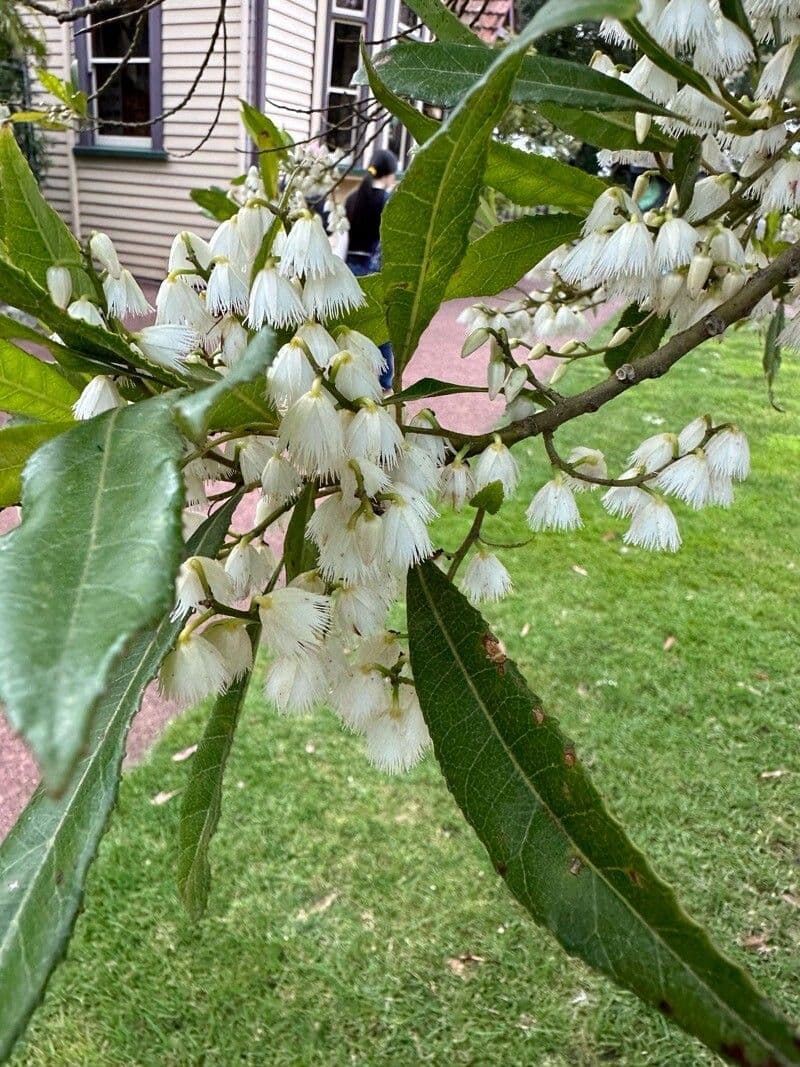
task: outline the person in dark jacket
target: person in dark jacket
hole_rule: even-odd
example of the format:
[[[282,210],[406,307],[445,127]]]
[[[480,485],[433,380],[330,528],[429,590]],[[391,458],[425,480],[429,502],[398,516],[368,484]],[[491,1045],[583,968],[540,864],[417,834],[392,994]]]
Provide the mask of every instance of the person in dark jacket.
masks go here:
[[[380,226],[382,211],[395,184],[398,165],[397,157],[390,150],[377,150],[359,187],[346,198],[345,209],[350,226],[347,259],[347,264],[356,276],[363,276],[380,270]],[[387,366],[380,378],[382,387],[387,390],[391,385],[393,374],[393,355],[391,346],[388,342],[380,346]]]

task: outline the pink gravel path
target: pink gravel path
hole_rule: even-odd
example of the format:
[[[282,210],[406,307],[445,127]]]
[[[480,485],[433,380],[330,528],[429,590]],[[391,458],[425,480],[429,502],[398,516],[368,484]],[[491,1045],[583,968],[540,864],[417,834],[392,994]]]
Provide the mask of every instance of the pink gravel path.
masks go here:
[[[465,360],[460,360],[460,349],[464,334],[464,327],[456,321],[459,314],[469,304],[470,300],[457,300],[444,305],[425,333],[404,377],[405,387],[425,376],[474,386],[485,384],[487,352],[483,349]],[[21,740],[15,736],[0,713],[0,840],[8,832],[36,786],[38,778],[35,764]],[[434,399],[430,404],[444,425],[456,427],[464,432],[478,433],[489,429],[502,411],[502,400],[490,402],[485,395],[468,393]],[[128,740],[126,764],[140,760],[168,722],[179,710],[160,696],[152,684],[145,693],[141,709],[135,718]],[[252,526],[256,500],[252,493],[237,509],[236,524],[241,530]],[[17,509],[6,509],[0,516],[0,536],[18,523]]]

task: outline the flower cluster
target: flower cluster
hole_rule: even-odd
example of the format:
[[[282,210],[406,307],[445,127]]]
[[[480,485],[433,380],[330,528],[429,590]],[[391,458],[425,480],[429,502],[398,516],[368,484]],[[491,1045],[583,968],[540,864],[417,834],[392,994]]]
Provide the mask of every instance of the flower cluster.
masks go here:
[[[434,557],[476,605],[501,599],[511,591],[511,576],[481,532],[489,500],[510,501],[521,481],[518,460],[509,448],[523,422],[564,399],[554,388],[575,360],[612,353],[657,318],[664,332],[683,330],[733,297],[769,259],[768,246],[791,231],[800,203],[800,163],[794,154],[795,136],[781,118],[786,75],[799,38],[776,39],[799,27],[800,2],[781,0],[780,9],[751,0],[754,41],[707,0],[647,0],[641,19],[658,44],[697,73],[684,86],[644,57],[626,71],[598,53],[592,65],[666,106],[669,115],[636,117],[640,149],[606,154],[606,160],[646,168],[631,192],[612,185],[597,198],[578,239],[552,252],[528,277],[530,291],[499,308],[480,303],[464,312],[466,357],[488,345],[486,394],[502,400],[503,413],[492,434],[471,436],[442,427],[429,409],[411,416],[401,398],[384,391],[385,352],[350,323],[365,300],[358,281],[334,251],[319,215],[309,205],[325,198],[329,161],[296,151],[289,156],[280,202],[271,202],[255,169],[231,195],[232,213],[207,240],[187,231],[176,236],[156,302],[154,325],[130,331],[120,320],[146,311],[146,301],[105,235],[94,234],[87,253],[97,266],[98,297],[73,296],[69,272],[55,266],[47,276],[51,297],[68,314],[127,335],[135,363],[174,384],[202,373],[226,376],[238,363],[255,333],[267,325],[278,334],[277,349],[263,385],[273,416],[264,422],[188,444],[184,466],[187,535],[228,485],[260,494],[254,526],[230,533],[217,558],[191,557],[184,562],[176,583],[175,616],[184,626],[160,673],[163,692],[183,704],[223,690],[252,666],[255,632],[268,650],[266,696],[283,713],[300,713],[327,703],[347,727],[363,735],[368,755],[376,765],[392,772],[413,766],[429,743],[396,606],[408,568]],[[532,535],[580,528],[582,500],[596,490],[607,513],[626,522],[625,544],[673,553],[682,544],[673,503],[695,509],[732,504],[734,483],[749,474],[748,440],[739,428],[703,415],[676,433],[658,433],[633,449],[620,476],[611,477],[602,451],[582,445],[561,458],[551,432],[543,437],[553,476],[529,499],[525,513]],[[701,141],[700,175],[689,192],[672,186],[660,208],[640,208],[651,176],[671,169],[648,141],[657,127],[669,135],[695,134]],[[124,379],[109,374],[90,381],[75,407],[76,418],[88,418],[126,402]],[[461,546],[449,553],[437,545],[430,523],[441,509],[466,510],[472,520]],[[290,570],[282,546],[288,521],[305,518],[308,571]],[[593,311],[601,304],[633,311],[606,342]],[[759,72],[753,99],[733,91],[730,78],[755,64]],[[757,319],[770,315],[781,297],[767,295],[754,311]],[[632,46],[622,25],[606,22],[602,33]],[[783,334],[788,343],[800,342],[800,325],[790,321]],[[774,54],[762,63],[756,45],[768,41]],[[342,227],[340,210],[331,210],[332,232]]]

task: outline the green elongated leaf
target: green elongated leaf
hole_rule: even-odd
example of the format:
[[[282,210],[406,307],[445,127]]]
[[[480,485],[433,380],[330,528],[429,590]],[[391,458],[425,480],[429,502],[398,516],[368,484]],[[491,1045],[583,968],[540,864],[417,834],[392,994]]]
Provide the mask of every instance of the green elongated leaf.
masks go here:
[[[671,889],[655,874],[606,809],[569,741],[564,737],[477,612],[433,563],[427,563],[409,572],[408,611],[411,661],[420,701],[448,786],[516,898],[555,936],[562,946],[663,1012],[718,1053],[743,1064],[797,1065],[800,1054],[795,1033],[743,972],[715,948],[704,931],[682,912]]]
[[[217,699],[196,752],[191,760],[189,778],[182,800],[179,832],[178,885],[180,896],[191,918],[197,921],[206,910],[211,883],[211,870],[208,856],[209,844],[216,830],[221,811],[222,791],[225,768],[231,749],[240,713],[252,676],[248,672]]]
[[[284,545],[284,563],[287,584],[300,574],[312,569],[317,565],[317,550],[315,545],[305,537],[306,525],[315,511],[317,487],[316,482],[310,482],[305,485],[296,502],[287,529]]]
[[[263,328],[251,341],[242,357],[231,370],[212,385],[191,394],[176,405],[176,416],[182,431],[195,441],[203,441],[211,429],[243,426],[255,422],[275,422],[275,413],[266,399],[266,371],[277,352],[277,336],[270,328]],[[255,391],[242,392],[242,387],[256,385]]]
[[[374,57],[373,64],[383,82],[394,92],[411,99],[446,107],[453,107],[486,71],[498,54],[473,38],[472,45],[445,42],[431,43],[400,43]],[[586,110],[636,111],[662,115],[665,109],[632,89],[625,83],[580,64],[543,55],[526,56],[511,92],[512,102],[535,105],[541,103],[564,104],[574,109]],[[356,80],[366,79],[366,72]]]
[[[209,217],[221,222],[235,215],[239,210],[238,205],[229,198],[223,189],[216,186],[212,186],[208,188],[195,188],[190,191],[190,197]]]
[[[410,0],[408,5],[418,17],[435,35],[439,40],[460,42],[473,45],[478,43],[478,39],[466,25],[444,4],[437,0]]]
[[[448,283],[446,298],[472,296],[492,296],[518,283],[523,276],[558,246],[579,236],[582,220],[575,215],[561,214],[549,216],[525,216],[497,226],[470,244],[459,267]]]
[[[76,361],[82,356],[96,360],[103,367],[113,367],[123,370],[129,369],[134,355],[122,337],[109,331],[72,318],[52,303],[46,290],[32,277],[3,254],[0,258],[0,292],[4,302],[32,316],[57,333],[64,343],[60,351],[67,345]],[[65,365],[64,360],[59,355],[59,362]],[[51,348],[55,355],[58,350]],[[94,373],[101,373],[95,368]]]
[[[381,236],[384,254],[383,281],[388,324],[398,371],[402,370],[416,348],[419,338],[440,304],[451,275],[458,266],[466,248],[468,233],[476,211],[494,127],[505,110],[511,89],[528,48],[540,34],[578,19],[608,16],[623,17],[637,10],[637,0],[549,0],[517,38],[507,45],[440,128],[418,151],[398,191],[390,199],[382,215]]]
[[[47,421],[72,422],[72,406],[80,394],[58,371],[52,364],[47,364],[7,341],[0,339],[0,409],[9,413],[26,415]]]
[[[0,507],[19,504],[22,494],[22,473],[28,460],[46,442],[70,429],[70,423],[32,423],[0,429]]]
[[[498,141],[492,141],[489,147],[484,181],[515,203],[524,206],[549,205],[569,211],[588,213],[597,197],[605,190],[606,184],[600,179],[554,159],[525,152]],[[372,93],[383,106],[400,120],[419,144],[424,143],[440,128],[440,124],[425,115],[385,86],[376,73],[362,45],[362,61]]]
[[[626,363],[633,363],[636,359],[649,354],[657,349],[669,326],[669,317],[656,317],[640,310],[636,304],[631,304],[623,313],[619,322],[619,327],[631,328],[634,332],[625,342],[607,350],[603,361],[610,371],[615,371]]]
[[[9,315],[0,313],[0,338],[5,340],[28,341],[48,348],[55,347],[60,347],[46,336],[34,328],[26,325],[18,319]]]
[[[56,262],[74,267],[71,271],[74,283],[82,290],[89,282],[81,267],[81,253],[77,242],[63,221],[44,199],[36,181],[18,145],[10,125],[0,126],[0,193],[4,200],[4,232],[2,236],[8,255],[19,269],[27,272],[41,285],[46,285],[46,269]]]
[[[674,141],[653,127],[642,143],[637,140],[635,129],[635,112],[606,112],[584,111],[546,103],[536,105],[536,112],[559,129],[595,147],[616,150],[628,149],[667,152],[672,150]]]
[[[55,799],[40,787],[0,847],[0,1059],[3,1063],[43,995],[51,973],[63,955],[82,901],[84,882],[115,802],[127,730],[145,689],[183,626],[183,620],[172,622],[167,618],[133,640],[125,658],[115,669],[98,704],[85,755],[77,765],[63,793]],[[188,554],[215,555],[223,542],[238,497],[208,518],[188,542]]]
[[[279,191],[279,171],[280,161],[285,157],[292,142],[287,133],[278,128],[274,122],[256,108],[244,100],[240,99],[242,121],[259,154],[259,166],[267,195],[273,198],[277,196]]]
[[[62,789],[84,744],[95,709],[114,666],[128,641],[172,605],[174,577],[180,562],[182,547],[180,515],[184,490],[178,464],[184,448],[173,418],[174,397],[165,394],[78,424],[36,452],[23,473],[23,524],[0,541],[0,687],[11,725],[27,739],[51,790]]]
[[[453,383],[427,377],[421,379],[399,392],[392,395],[392,399],[407,401],[471,392],[480,393],[487,393],[485,387]]]
[[[673,175],[678,193],[678,213],[683,214],[690,204],[694,191],[699,169],[702,162],[702,140],[698,136],[688,134],[682,136],[677,139],[673,155]]]
[[[388,202],[382,215],[381,233],[384,261],[382,273],[389,334],[393,344],[396,370],[400,373],[414,352],[422,334],[441,303],[450,278],[463,256],[478,202],[491,134],[507,106],[510,89],[523,57],[523,51],[516,45],[507,47],[501,59],[479,80],[446,122],[418,151],[401,185]]]
[[[484,181],[516,204],[526,207],[546,205],[585,216],[597,198],[608,187],[602,179],[555,159],[521,151],[509,145],[494,141],[489,148]]]

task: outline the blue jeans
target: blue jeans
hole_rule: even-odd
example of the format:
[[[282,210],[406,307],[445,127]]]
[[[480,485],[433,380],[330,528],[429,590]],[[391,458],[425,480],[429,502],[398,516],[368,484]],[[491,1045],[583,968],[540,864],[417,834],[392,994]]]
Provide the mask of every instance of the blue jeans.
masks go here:
[[[379,377],[380,383],[384,390],[391,389],[394,371],[394,362],[392,344],[388,341],[378,346],[384,358],[384,368]],[[348,255],[346,262],[353,274],[358,277],[369,275],[375,272],[371,269],[372,259],[364,255]]]

